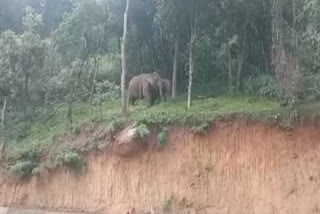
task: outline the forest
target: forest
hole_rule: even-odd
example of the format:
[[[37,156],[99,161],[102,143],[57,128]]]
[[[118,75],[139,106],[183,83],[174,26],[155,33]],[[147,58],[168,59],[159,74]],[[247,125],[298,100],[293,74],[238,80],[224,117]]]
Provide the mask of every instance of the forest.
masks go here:
[[[287,113],[291,119],[296,117],[301,106],[309,113],[311,105],[317,109],[317,102],[320,97],[320,24],[320,0],[314,0],[157,0],[0,0],[0,81],[1,135],[2,151],[11,146],[22,148],[26,145],[36,145],[56,142],[56,138],[69,131],[76,133],[83,122],[104,122],[108,128],[113,130],[120,122],[129,118],[146,123],[161,123],[186,122],[193,118],[200,120],[210,120],[218,114],[271,112],[277,117],[278,111]],[[142,73],[150,73],[157,69],[161,77],[169,79],[171,84],[167,102],[158,102],[151,107],[141,104],[134,106],[126,106],[127,101],[122,101],[123,114],[121,108],[121,96],[125,100],[130,79]]]

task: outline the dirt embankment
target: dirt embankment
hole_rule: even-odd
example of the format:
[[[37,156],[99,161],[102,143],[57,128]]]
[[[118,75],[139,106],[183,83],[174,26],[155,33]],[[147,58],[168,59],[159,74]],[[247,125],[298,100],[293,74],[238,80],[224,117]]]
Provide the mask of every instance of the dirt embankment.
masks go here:
[[[26,182],[21,182],[0,178],[0,205],[83,212],[94,212],[110,214],[122,214],[135,209],[136,213],[160,213],[164,213],[239,214],[249,214],[296,213],[294,214],[320,213],[320,127],[317,122],[300,124],[292,133],[285,132],[279,129],[245,122],[226,122],[214,125],[208,134],[203,136],[195,135],[184,129],[174,129],[170,131],[169,142],[162,150],[150,149],[131,158],[122,158],[108,153],[88,156],[88,171],[83,175],[75,175],[71,172],[63,170]]]

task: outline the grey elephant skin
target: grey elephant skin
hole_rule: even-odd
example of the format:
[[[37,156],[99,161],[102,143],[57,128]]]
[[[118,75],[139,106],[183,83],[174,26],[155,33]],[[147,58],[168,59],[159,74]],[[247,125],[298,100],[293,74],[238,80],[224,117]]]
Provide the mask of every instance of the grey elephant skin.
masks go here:
[[[128,104],[130,105],[134,105],[135,101],[139,99],[143,99],[147,102],[149,106],[153,105],[155,100],[154,97],[158,90],[162,101],[163,99],[162,79],[158,72],[154,72],[152,73],[143,73],[139,75],[135,76],[130,80],[128,88]]]
[[[163,78],[162,80],[161,78],[162,89],[163,101],[167,102],[167,97],[169,97],[171,90],[171,83],[169,79],[167,79]],[[158,87],[158,88],[155,92],[153,96],[154,102],[160,98],[161,98],[160,93],[160,87]]]

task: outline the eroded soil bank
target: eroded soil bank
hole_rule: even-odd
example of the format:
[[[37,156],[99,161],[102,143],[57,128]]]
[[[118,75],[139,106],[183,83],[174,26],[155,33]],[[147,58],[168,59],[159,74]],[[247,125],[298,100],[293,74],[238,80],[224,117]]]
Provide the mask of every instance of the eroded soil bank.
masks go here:
[[[220,123],[213,126],[209,133],[203,136],[192,134],[189,130],[176,128],[171,130],[168,144],[162,149],[149,148],[144,152],[130,158],[121,158],[107,152],[99,155],[89,155],[88,160],[88,171],[83,175],[76,175],[66,170],[61,170],[26,182],[16,181],[2,176],[0,180],[0,206],[20,206],[30,208],[43,208],[55,210],[112,214],[122,214],[133,209],[138,213],[161,213],[164,209],[166,213],[237,214],[250,214],[293,213],[297,214],[320,213],[320,127],[318,122],[306,122],[300,125],[291,133],[264,125],[238,121]],[[148,143],[153,144],[154,139]]]

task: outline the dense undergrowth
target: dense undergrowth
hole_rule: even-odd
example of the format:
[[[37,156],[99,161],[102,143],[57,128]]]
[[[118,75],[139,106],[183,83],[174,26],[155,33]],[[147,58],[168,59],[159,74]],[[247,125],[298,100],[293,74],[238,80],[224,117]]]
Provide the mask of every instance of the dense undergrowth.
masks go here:
[[[120,127],[133,122],[138,122],[139,135],[142,137],[149,134],[149,128],[153,126],[159,127],[158,141],[159,145],[165,145],[167,140],[168,125],[175,125],[188,126],[196,133],[205,133],[208,129],[213,121],[226,118],[247,118],[264,122],[270,122],[278,124],[288,129],[292,128],[293,122],[300,116],[310,116],[317,113],[319,104],[315,103],[304,103],[298,104],[294,107],[282,107],[277,101],[250,97],[219,97],[215,98],[199,99],[194,101],[192,107],[187,110],[185,100],[170,101],[156,105],[150,108],[141,103],[133,107],[130,107],[129,114],[126,118],[121,112],[121,108],[119,100],[104,103],[101,107],[94,106],[94,115],[90,118],[90,108],[89,104],[79,103],[75,105],[73,115],[73,124],[68,123],[66,117],[67,108],[62,106],[49,110],[44,114],[39,117],[39,119],[29,123],[22,128],[18,126],[7,131],[6,159],[8,160],[9,169],[16,174],[22,177],[35,174],[41,165],[41,158],[43,154],[51,154],[54,165],[56,167],[66,166],[77,170],[83,167],[85,163],[80,151],[74,148],[66,148],[60,146],[64,137],[68,135],[78,135],[83,127],[89,124],[94,124],[105,127],[106,132],[116,133]]]

